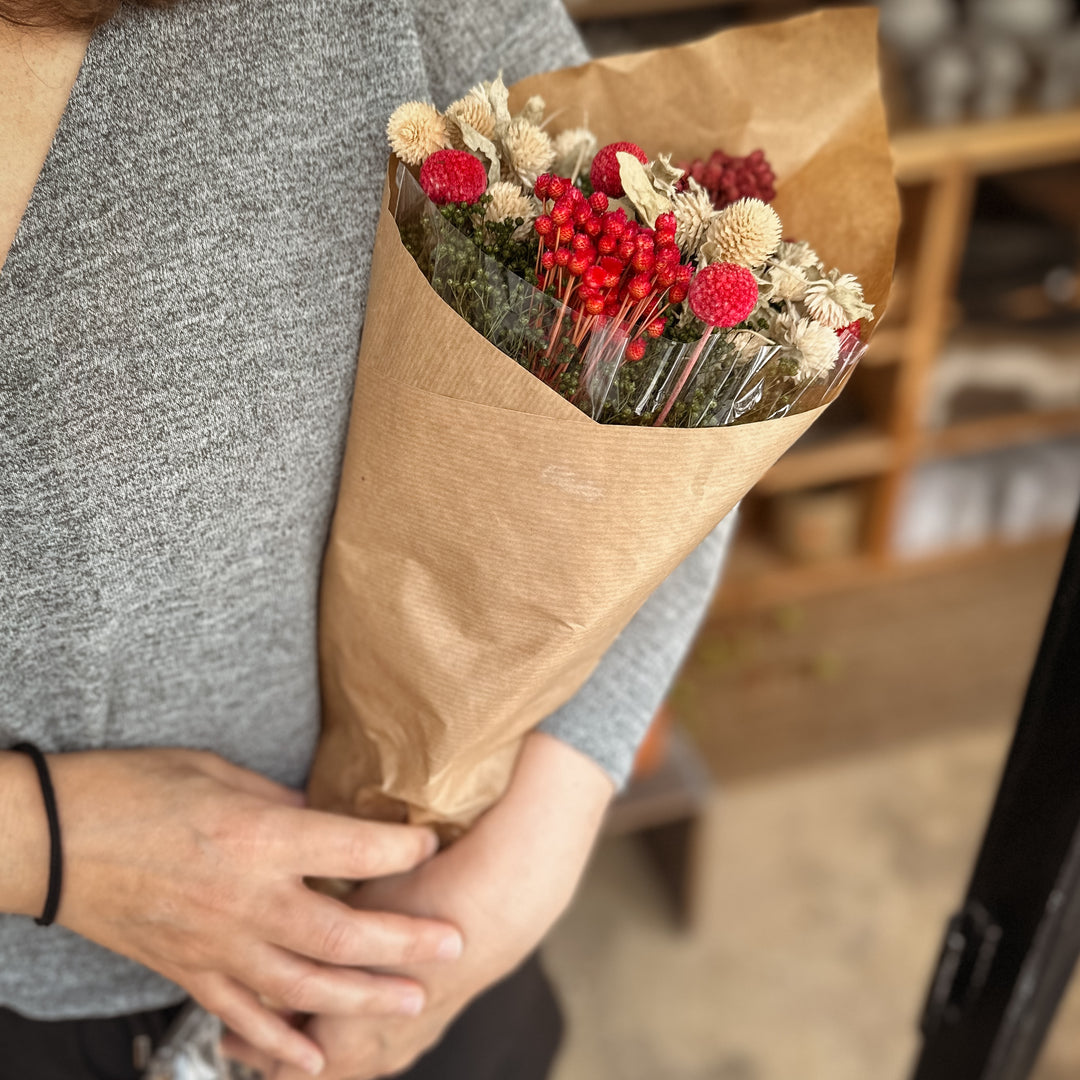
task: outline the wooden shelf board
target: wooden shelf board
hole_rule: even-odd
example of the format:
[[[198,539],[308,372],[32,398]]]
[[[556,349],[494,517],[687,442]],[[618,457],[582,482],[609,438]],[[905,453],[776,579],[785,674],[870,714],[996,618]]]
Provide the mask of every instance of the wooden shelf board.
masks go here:
[[[928,181],[959,165],[978,173],[1001,171],[1052,164],[1080,158],[1080,108],[1056,112],[1024,113],[994,121],[975,121],[939,128],[921,128],[894,132],[891,138],[897,179],[906,183]]]
[[[893,442],[886,434],[866,429],[859,429],[848,434],[840,435],[805,446],[797,445],[787,452],[757,484],[755,490],[759,494],[768,495],[876,475],[890,467],[893,455]]]
[[[712,615],[720,617],[765,609],[805,600],[817,595],[952,570],[979,561],[991,560],[1022,549],[1039,550],[1056,553],[1065,537],[1065,533],[1055,532],[1016,541],[993,540],[976,546],[965,546],[915,558],[876,560],[863,554],[827,563],[793,564],[758,538],[738,538],[720,590],[713,606]]]
[[[925,432],[922,437],[921,456],[926,459],[963,455],[1039,441],[1054,437],[1080,433],[1080,406],[1067,409],[1013,413],[959,422],[939,430]]]

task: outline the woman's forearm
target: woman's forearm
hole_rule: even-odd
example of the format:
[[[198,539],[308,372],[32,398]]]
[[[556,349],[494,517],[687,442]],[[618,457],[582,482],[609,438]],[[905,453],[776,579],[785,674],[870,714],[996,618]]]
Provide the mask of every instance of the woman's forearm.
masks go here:
[[[49,849],[50,840],[46,815],[37,775],[31,760],[21,753],[0,752],[0,913],[39,915],[44,904],[48,883]]]

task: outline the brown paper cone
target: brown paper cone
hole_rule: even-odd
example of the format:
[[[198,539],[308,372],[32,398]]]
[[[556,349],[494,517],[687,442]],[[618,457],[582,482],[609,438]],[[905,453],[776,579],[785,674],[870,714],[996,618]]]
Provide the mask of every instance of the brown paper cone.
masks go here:
[[[523,734],[572,697],[646,598],[818,416],[821,410],[759,424],[695,430],[598,425],[477,334],[434,293],[402,244],[385,200],[375,244],[367,315],[338,502],[323,569],[319,628],[324,727],[310,783],[311,800],[319,807],[366,816],[466,826],[505,790]],[[688,155],[765,146],[781,174],[781,191],[800,232],[845,270],[858,270],[883,295],[891,268],[897,209],[874,66],[873,18],[860,11],[843,11],[722,34],[693,46],[591,64],[525,82],[514,94],[543,93],[551,108],[583,97],[600,138],[625,138]],[[790,97],[811,75],[840,89],[827,119],[819,105],[806,114],[818,126],[805,128],[789,114],[812,106]],[[829,207],[838,203],[834,186],[850,200],[843,222],[820,227],[815,190]],[[817,159],[845,164],[841,178]]]

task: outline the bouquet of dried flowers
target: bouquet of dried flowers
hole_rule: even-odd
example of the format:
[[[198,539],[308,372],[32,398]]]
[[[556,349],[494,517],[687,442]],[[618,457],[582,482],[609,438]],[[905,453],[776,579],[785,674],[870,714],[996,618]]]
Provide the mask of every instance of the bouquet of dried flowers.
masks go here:
[[[872,9],[832,9],[784,22],[736,29],[690,45],[600,60],[505,87],[499,79],[479,85],[443,110],[414,101],[393,113],[386,191],[374,246],[368,304],[337,504],[323,564],[319,618],[323,728],[308,788],[313,805],[363,816],[436,823],[449,831],[467,826],[506,789],[523,734],[573,697],[644,601],[816,418],[850,372],[890,280],[899,211],[876,65],[876,24]],[[553,133],[544,115],[582,121]]]
[[[508,91],[499,78],[476,86],[442,113],[426,102],[409,102],[394,110],[387,127],[390,146],[401,164],[396,219],[406,244],[439,295],[489,341],[600,423],[688,427],[754,422],[818,407],[834,398],[862,354],[861,327],[874,314],[855,275],[828,269],[807,242],[784,241],[780,217],[769,203],[776,193],[774,171],[760,148],[740,159],[716,149],[707,160],[677,168],[668,153],[650,157],[633,141],[604,145],[583,126],[549,136],[543,98],[532,95],[516,116],[508,109]]]

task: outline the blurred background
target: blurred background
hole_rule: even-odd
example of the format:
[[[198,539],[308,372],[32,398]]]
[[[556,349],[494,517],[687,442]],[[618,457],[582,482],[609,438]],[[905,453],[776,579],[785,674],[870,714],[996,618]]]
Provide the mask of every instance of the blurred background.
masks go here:
[[[572,1021],[556,1080],[900,1080],[908,1075],[917,1045],[917,1023],[947,917],[959,906],[994,795],[1080,496],[1080,4],[1064,0],[882,0],[881,19],[884,78],[904,213],[892,300],[868,352],[841,400],[770,472],[747,501],[724,584],[690,661],[642,753],[636,782],[618,805],[581,894],[546,951]],[[752,3],[566,0],[595,54],[631,51],[827,6],[775,0]],[[1073,988],[1035,1070],[1037,1080],[1073,1080],[1080,1075],[1080,988]]]

